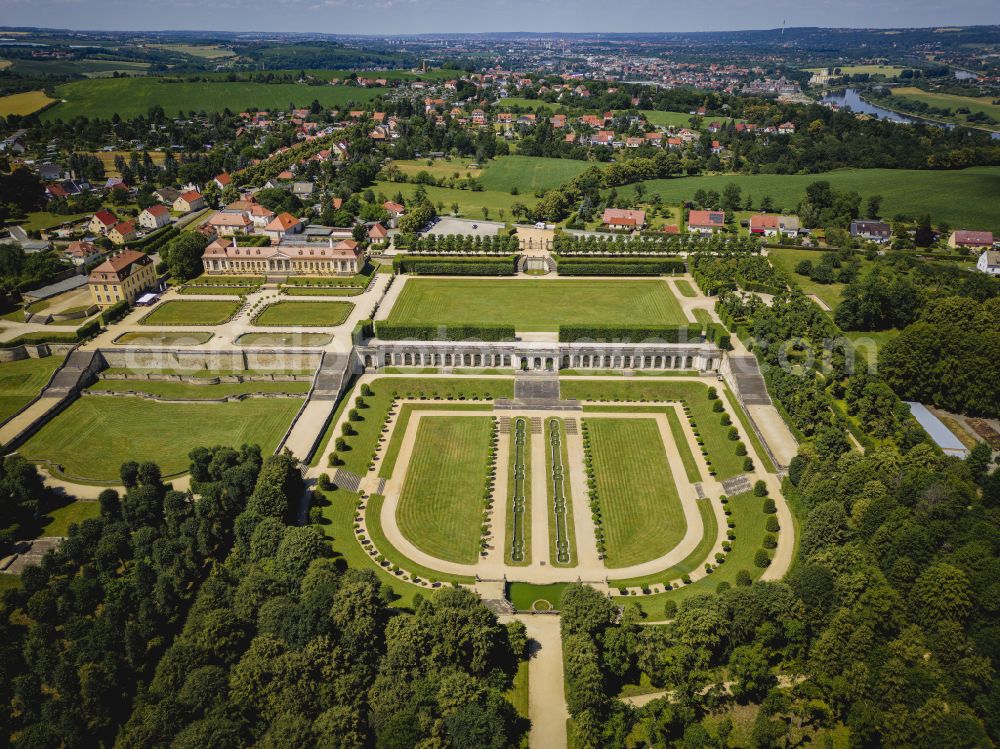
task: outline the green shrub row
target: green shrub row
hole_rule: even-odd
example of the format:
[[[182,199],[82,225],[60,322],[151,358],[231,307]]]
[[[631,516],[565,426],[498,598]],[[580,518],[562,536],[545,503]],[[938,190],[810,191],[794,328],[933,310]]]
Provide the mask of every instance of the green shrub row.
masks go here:
[[[397,256],[393,261],[393,270],[397,273],[407,273],[419,275],[462,275],[485,276],[510,276],[516,273],[516,256],[511,255],[496,258],[480,257],[468,257],[464,258],[425,256]]]
[[[702,342],[702,326],[697,324],[674,326],[587,326],[581,325],[561,326],[559,330],[559,342],[596,341],[616,341],[638,343],[653,340],[668,343]]]
[[[120,319],[128,313],[129,309],[129,303],[125,300],[121,300],[103,311],[100,316],[101,324],[107,325]]]
[[[443,326],[402,323],[395,323],[380,320],[374,323],[375,337],[384,340],[436,340],[457,341],[468,340],[491,341],[513,341],[515,336],[514,327],[509,325],[461,325]]]
[[[575,275],[584,276],[588,275],[635,276],[652,276],[666,274],[684,273],[686,269],[685,261],[678,259],[640,258],[633,257],[628,259],[610,258],[571,259],[559,258],[557,265],[559,275]]]

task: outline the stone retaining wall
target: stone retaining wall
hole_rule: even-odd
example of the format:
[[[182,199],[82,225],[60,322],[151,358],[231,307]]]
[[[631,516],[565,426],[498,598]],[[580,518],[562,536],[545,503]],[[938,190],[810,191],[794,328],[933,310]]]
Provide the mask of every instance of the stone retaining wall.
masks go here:
[[[177,374],[153,373],[140,373],[130,372],[114,373],[103,372],[99,374],[99,379],[120,381],[129,380],[152,381],[164,381],[200,385],[237,384],[259,382],[310,382],[314,379],[312,374],[287,374],[227,375],[222,375],[211,377],[197,377]]]
[[[303,393],[244,393],[218,398],[207,399],[203,398],[170,398],[139,391],[103,391],[83,390],[80,394],[86,397],[122,397],[137,398],[168,403],[221,403],[242,401],[251,398],[277,398],[286,399],[293,398],[298,399],[303,397]]]

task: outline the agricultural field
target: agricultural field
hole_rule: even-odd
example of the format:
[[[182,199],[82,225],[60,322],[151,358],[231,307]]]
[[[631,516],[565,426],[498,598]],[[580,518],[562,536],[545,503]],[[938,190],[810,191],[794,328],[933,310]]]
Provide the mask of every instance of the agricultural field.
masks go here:
[[[150,46],[156,48],[210,60],[217,60],[236,56],[236,53],[230,49],[216,45],[197,45],[175,44],[155,44]]]
[[[992,96],[972,97],[927,91],[914,87],[901,87],[891,89],[892,98],[921,102],[930,106],[940,108],[950,108],[954,111],[960,108],[969,109],[971,114],[984,113],[996,120],[1000,120],[1000,104],[994,103],[998,100]],[[966,121],[966,115],[955,113],[954,118],[962,122]],[[992,129],[998,129],[995,124]]]
[[[267,306],[253,321],[256,326],[284,326],[333,327],[343,324],[348,318],[355,306],[350,302],[332,301],[281,301]]]
[[[44,358],[31,358],[18,361],[0,363],[0,423],[13,415],[39,394],[57,368],[62,364],[63,356],[52,355]]]
[[[0,97],[0,116],[19,115],[28,115],[36,112],[54,101],[41,91],[32,91]]]
[[[159,305],[150,313],[141,319],[141,324],[148,325],[217,325],[227,322],[236,312],[242,303],[238,300],[169,300]]]
[[[18,73],[28,75],[80,75],[90,78],[96,78],[112,76],[116,72],[130,76],[145,76],[151,64],[145,62],[130,60],[120,60],[96,58],[88,58],[77,60],[50,60],[44,59],[36,60],[26,59],[16,60],[12,70]]]
[[[416,546],[427,553],[452,562],[474,564],[479,554],[488,450],[492,426],[492,418],[475,416],[447,417],[423,417],[417,430],[417,441],[401,493],[397,514],[401,531]]]
[[[664,282],[652,280],[600,281],[592,280],[489,280],[409,278],[389,317],[390,322],[425,324],[511,324],[518,331],[552,331],[565,324],[604,324],[615,325],[638,324],[684,324],[686,319],[678,303]]]
[[[362,89],[336,86],[307,87],[295,84],[270,84],[222,81],[210,84],[167,81],[159,78],[121,78],[76,81],[56,87],[56,94],[64,102],[43,113],[43,119],[50,121],[58,119],[68,120],[77,117],[110,119],[113,113],[128,118],[144,115],[154,106],[161,106],[171,117],[179,111],[219,112],[226,108],[236,112],[249,108],[287,108],[290,102],[305,107],[316,99],[325,107],[339,107],[351,102],[365,103],[386,90],[375,88]]]
[[[834,68],[839,69],[841,75],[853,75],[866,74],[874,76],[881,75],[887,78],[896,78],[904,69],[903,67],[891,65],[873,64],[875,65],[838,65],[826,67],[822,67],[806,68],[805,70],[812,73],[824,73],[829,70]]]
[[[585,421],[590,437],[594,476],[596,481],[606,538],[606,566],[610,568],[626,567],[660,557],[674,547],[683,538],[687,526],[658,426],[654,419],[632,419],[592,418]]]
[[[46,425],[20,448],[20,453],[31,461],[46,461],[62,467],[62,473],[68,476],[96,482],[116,481],[121,462],[129,459],[158,462],[165,476],[176,475],[187,470],[190,450],[199,445],[226,445],[259,444],[265,456],[273,451],[303,402],[297,398],[253,399],[223,403],[165,403],[137,398],[88,396],[79,399]]]
[[[898,214],[914,216],[929,212],[934,222],[943,221],[955,228],[961,227],[990,230],[1000,234],[1000,213],[994,209],[1000,200],[1000,167],[972,167],[964,170],[941,171],[874,169],[848,169],[809,175],[711,175],[647,181],[643,183],[649,196],[657,192],[665,202],[676,204],[690,199],[698,189],[722,191],[731,182],[741,187],[744,198],[752,196],[755,207],[764,196],[770,196],[778,209],[793,210],[804,197],[806,185],[819,180],[827,180],[835,190],[854,190],[864,198],[877,194],[883,196],[882,215],[890,218]],[[619,194],[630,195],[631,187],[619,187]]]
[[[481,180],[487,191],[509,192],[516,186],[521,194],[533,195],[536,191],[553,189],[596,164],[587,161],[511,155],[498,157],[486,165]]]

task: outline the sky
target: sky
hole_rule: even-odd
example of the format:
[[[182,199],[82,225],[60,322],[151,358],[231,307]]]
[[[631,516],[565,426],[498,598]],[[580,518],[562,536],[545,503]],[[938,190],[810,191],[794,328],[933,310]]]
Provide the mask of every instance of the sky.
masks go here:
[[[103,0],[0,0],[0,25],[80,29],[135,30],[292,31],[375,35],[438,32],[532,31],[592,32],[597,31],[706,31],[777,28],[781,26],[880,27],[1000,24],[1000,2],[994,0],[857,0],[715,0],[711,3],[663,0],[401,0]]]

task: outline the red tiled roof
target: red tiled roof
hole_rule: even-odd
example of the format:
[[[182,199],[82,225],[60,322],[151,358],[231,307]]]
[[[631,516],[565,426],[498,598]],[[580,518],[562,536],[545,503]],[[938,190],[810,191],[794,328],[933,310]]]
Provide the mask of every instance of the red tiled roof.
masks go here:
[[[689,214],[688,223],[689,226],[721,228],[725,223],[725,213],[720,211],[691,210]]]

